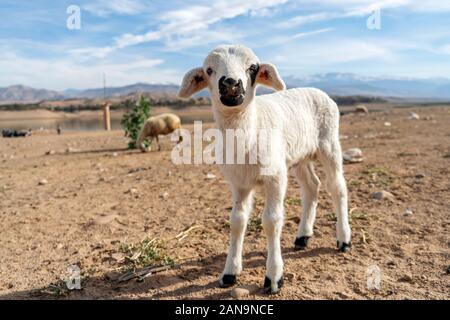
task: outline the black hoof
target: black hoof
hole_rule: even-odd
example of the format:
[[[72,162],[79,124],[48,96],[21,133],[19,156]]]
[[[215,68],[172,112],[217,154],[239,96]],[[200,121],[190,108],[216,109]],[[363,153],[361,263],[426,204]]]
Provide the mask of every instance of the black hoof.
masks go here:
[[[264,282],[264,291],[265,293],[274,294],[278,293],[279,291],[282,287],[284,283],[283,276],[281,276],[281,277],[277,284],[278,286],[277,290],[273,290],[271,287],[271,281],[266,275]]]
[[[347,243],[344,242],[340,245],[338,240],[337,244],[338,250],[341,252],[348,252],[350,250],[351,246],[351,242]]]
[[[220,281],[220,287],[225,288],[232,286],[237,283],[236,275],[231,275],[225,274]]]
[[[294,250],[305,250],[308,244],[308,242],[310,238],[309,236],[301,236],[303,237],[296,238],[294,245]]]

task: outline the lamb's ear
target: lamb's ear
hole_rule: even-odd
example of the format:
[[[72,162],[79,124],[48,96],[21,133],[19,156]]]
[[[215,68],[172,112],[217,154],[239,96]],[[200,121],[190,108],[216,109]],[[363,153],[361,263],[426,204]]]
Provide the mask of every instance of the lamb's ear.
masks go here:
[[[260,66],[258,74],[256,79],[256,83],[272,88],[278,91],[283,90],[286,88],[284,81],[281,78],[275,66],[269,63],[263,63],[265,64],[260,64]]]
[[[184,99],[188,99],[192,95],[197,92],[205,88],[207,85],[206,77],[202,68],[196,68],[189,71],[184,77],[180,88],[178,93],[178,97]]]

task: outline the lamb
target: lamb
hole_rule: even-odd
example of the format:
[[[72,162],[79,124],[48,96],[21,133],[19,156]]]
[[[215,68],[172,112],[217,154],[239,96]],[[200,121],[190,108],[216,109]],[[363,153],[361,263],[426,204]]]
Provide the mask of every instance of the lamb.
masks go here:
[[[171,133],[176,130],[181,128],[181,120],[177,115],[169,113],[166,113],[151,117],[147,119],[141,131],[137,140],[136,145],[144,152],[151,150],[150,144],[155,137],[158,144],[158,152],[161,148],[159,141],[158,135],[166,135]],[[145,141],[148,137],[149,141],[149,146],[148,149],[145,145]],[[180,136],[178,142],[182,142],[182,136]]]
[[[283,284],[283,263],[280,242],[284,213],[284,201],[287,185],[287,174],[289,167],[294,170],[301,187],[303,212],[294,244],[296,250],[304,250],[313,232],[320,182],[314,171],[314,160],[320,161],[324,168],[327,176],[327,188],[331,194],[337,217],[337,246],[339,251],[344,252],[348,251],[351,245],[351,232],[348,220],[347,188],[343,174],[342,153],[339,138],[339,111],[337,105],[326,93],[314,88],[299,88],[287,90],[275,66],[268,63],[261,63],[252,50],[240,45],[223,45],[215,48],[206,58],[202,67],[191,70],[184,76],[178,96],[185,99],[206,87],[210,92],[213,112],[217,128],[222,132],[231,129],[243,129],[246,145],[245,152],[249,153],[258,140],[255,136],[260,129],[266,130],[271,139],[270,164],[271,174],[265,174],[262,163],[252,164],[219,164],[223,174],[230,184],[232,193],[233,205],[230,221],[231,225],[230,244],[224,270],[220,276],[219,282],[221,287],[228,287],[236,284],[236,276],[242,272],[242,260],[243,240],[249,216],[252,208],[255,185],[260,182],[265,188],[266,202],[262,217],[263,228],[266,234],[268,251],[264,284],[264,290],[268,293],[277,293]],[[279,91],[271,94],[255,96],[256,88],[259,84]]]

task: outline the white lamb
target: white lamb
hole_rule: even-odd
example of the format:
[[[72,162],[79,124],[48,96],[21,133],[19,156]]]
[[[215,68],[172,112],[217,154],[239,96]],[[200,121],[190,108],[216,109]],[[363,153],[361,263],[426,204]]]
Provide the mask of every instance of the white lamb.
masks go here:
[[[318,89],[306,88],[285,90],[285,84],[272,64],[261,63],[252,50],[240,45],[218,46],[207,56],[202,67],[191,70],[185,75],[179,93],[180,98],[186,98],[205,88],[209,88],[216,125],[224,134],[226,129],[243,129],[245,133],[246,152],[252,149],[258,140],[255,136],[259,129],[267,130],[272,139],[270,158],[271,175],[264,174],[262,164],[220,164],[221,169],[226,179],[230,182],[233,196],[233,208],[231,214],[231,236],[229,250],[224,270],[220,277],[220,286],[227,287],[236,283],[236,277],[242,270],[242,251],[244,234],[252,207],[253,191],[257,183],[262,182],[266,191],[266,201],[262,219],[263,227],[267,236],[268,252],[264,288],[266,292],[277,293],[283,283],[283,263],[280,242],[284,212],[284,201],[287,184],[287,171],[292,166],[301,185],[303,211],[295,242],[296,250],[305,249],[309,239],[313,234],[320,181],[314,172],[313,160],[318,159],[324,167],[327,177],[327,188],[331,194],[337,215],[337,247],[342,252],[349,250],[351,243],[351,230],[348,222],[347,191],[343,173],[341,148],[339,140],[339,111],[335,102],[326,94]],[[258,83],[272,88],[280,92],[259,96],[254,96]]]
[[[166,113],[148,118],[144,124],[141,130],[138,138],[136,142],[136,146],[140,148],[143,153],[151,149],[151,145],[153,138],[157,138],[156,139],[158,146],[158,151],[160,151],[161,147],[159,143],[159,135],[166,135],[171,133],[176,130],[181,128],[181,120],[177,115],[169,113]],[[147,138],[149,141],[149,146],[146,148],[145,141]],[[180,135],[179,142],[180,142],[182,137]]]

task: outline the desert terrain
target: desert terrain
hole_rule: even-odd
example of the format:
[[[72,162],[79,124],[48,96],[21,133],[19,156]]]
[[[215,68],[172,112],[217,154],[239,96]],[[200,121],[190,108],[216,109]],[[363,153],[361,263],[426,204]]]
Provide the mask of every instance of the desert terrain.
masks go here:
[[[127,141],[121,130],[106,131],[68,131],[58,136],[54,130],[41,130],[26,138],[0,138],[0,299],[232,299],[230,289],[218,288],[218,277],[225,263],[229,233],[228,221],[232,203],[229,187],[215,165],[176,165],[171,162],[172,145],[168,136],[162,139],[162,151],[141,152],[127,149]],[[257,194],[253,213],[244,244],[244,268],[236,286],[250,290],[245,299],[450,299],[450,293],[450,178],[450,108],[446,106],[395,108],[370,107],[370,114],[349,113],[342,116],[340,133],[343,149],[361,148],[364,159],[361,163],[345,164],[345,174],[349,191],[349,205],[353,239],[352,251],[343,254],[336,251],[335,218],[330,197],[323,186],[321,190],[314,236],[306,251],[293,251],[293,245],[301,210],[299,186],[291,173],[285,206],[286,211],[282,242],[285,271],[285,285],[279,294],[271,296],[264,294],[262,288],[265,270],[266,241],[259,218],[264,204],[261,189]],[[169,266],[153,274],[120,282],[120,276],[152,264]],[[69,277],[68,267],[76,265],[81,273],[81,290],[68,290],[63,281]],[[381,272],[380,289],[367,287],[367,269],[377,265]],[[384,190],[392,195],[380,200],[372,198],[372,193]],[[410,119],[410,112],[416,112],[421,119]],[[319,164],[318,171],[324,187],[324,176]]]

